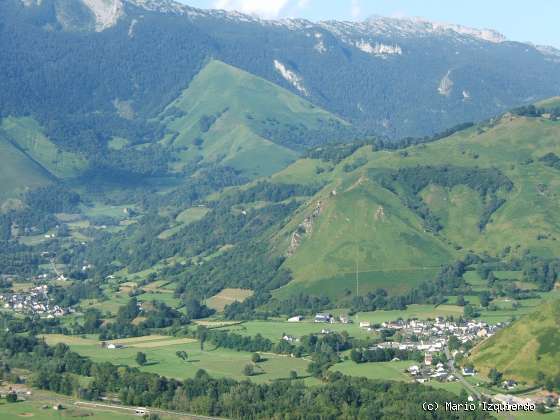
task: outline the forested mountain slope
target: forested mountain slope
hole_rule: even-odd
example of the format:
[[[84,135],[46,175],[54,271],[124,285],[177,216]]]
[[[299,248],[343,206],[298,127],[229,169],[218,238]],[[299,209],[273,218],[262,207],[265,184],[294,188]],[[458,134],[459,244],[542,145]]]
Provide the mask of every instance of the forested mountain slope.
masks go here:
[[[310,22],[302,20],[267,21],[235,13],[199,10],[167,0],[158,1],[116,0],[105,1],[25,0],[5,0],[0,5],[0,63],[2,67],[0,108],[5,115],[31,114],[43,124],[53,139],[68,148],[85,148],[89,142],[104,144],[116,129],[136,142],[157,137],[157,127],[146,125],[145,118],[156,116],[185,89],[209,58],[215,58],[278,84],[343,118],[361,129],[392,137],[428,135],[464,121],[479,120],[502,112],[511,107],[560,93],[559,53],[554,50],[508,41],[496,32],[416,20],[375,18],[362,22]]]
[[[85,129],[84,147],[56,143],[57,131],[51,132],[32,117],[7,117],[0,121],[0,134],[27,159],[12,160],[13,169],[0,175],[0,181],[8,180],[10,176],[19,176],[17,184],[4,182],[4,198],[16,198],[24,189],[39,186],[32,174],[40,168],[53,179],[70,181],[79,187],[87,187],[101,180],[126,186],[147,183],[156,178],[166,178],[174,185],[201,168],[216,165],[232,169],[248,179],[277,172],[296,160],[306,148],[328,141],[337,141],[356,133],[349,124],[292,93],[270,82],[216,60],[208,62],[176,100],[172,101],[157,117],[140,124],[149,130],[144,133],[115,129],[110,137],[102,141],[89,137],[96,125],[77,121],[78,133]],[[122,121],[128,122],[133,112],[130,103],[117,102]],[[69,130],[67,139],[74,141],[74,130]]]
[[[366,144],[320,146],[275,175],[245,184],[226,172],[216,178],[205,173],[190,179],[185,186],[163,195],[146,198],[143,204],[148,215],[158,212],[158,217],[145,218],[116,235],[100,237],[85,255],[107,274],[125,268],[132,272],[146,270],[162,261],[187,261],[170,269],[164,268],[162,274],[178,285],[177,294],[212,295],[229,286],[269,292],[280,300],[300,294],[329,297],[335,301],[382,288],[392,295],[399,295],[436,278],[442,267],[472,254],[517,259],[529,255],[549,259],[559,253],[560,223],[557,198],[560,191],[560,146],[557,141],[560,131],[558,117],[543,109],[527,108],[456,132],[444,138],[394,150],[379,141]],[[183,214],[191,214],[198,205],[206,209],[196,220],[186,223]],[[555,107],[556,100],[545,102]]]

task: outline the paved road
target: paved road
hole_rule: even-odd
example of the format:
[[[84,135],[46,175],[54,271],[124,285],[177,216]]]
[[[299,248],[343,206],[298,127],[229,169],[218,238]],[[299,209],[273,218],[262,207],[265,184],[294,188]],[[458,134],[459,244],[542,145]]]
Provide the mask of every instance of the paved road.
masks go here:
[[[451,355],[447,346],[443,349],[448,360],[448,366],[450,370],[457,379],[478,399],[480,400],[482,395],[487,398],[491,397],[483,394],[472,385],[465,380],[461,373],[456,370],[454,363],[454,359]]]
[[[173,411],[157,409],[149,407],[145,409],[150,413],[158,414],[163,415],[169,415],[179,417],[182,419],[195,420],[223,420],[223,418],[203,416]],[[134,414],[137,408],[129,406],[117,405],[102,403],[86,402],[78,401],[73,404],[80,407],[89,408],[105,408],[133,413]]]

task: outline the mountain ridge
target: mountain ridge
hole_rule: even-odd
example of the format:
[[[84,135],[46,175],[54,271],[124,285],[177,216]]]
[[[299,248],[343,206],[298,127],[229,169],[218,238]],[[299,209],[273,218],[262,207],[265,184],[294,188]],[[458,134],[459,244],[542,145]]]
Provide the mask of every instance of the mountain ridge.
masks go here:
[[[342,297],[345,289],[354,290],[358,275],[363,294],[381,286],[398,290],[405,289],[434,274],[440,264],[450,263],[468,253],[485,254],[508,248],[553,257],[559,250],[556,238],[560,238],[560,220],[554,214],[558,206],[555,200],[560,173],[547,164],[544,157],[547,153],[560,154],[555,140],[560,133],[560,123],[544,118],[529,118],[508,113],[499,118],[462,130],[440,140],[395,151],[372,150],[370,146],[364,146],[324,171],[326,184],[320,193],[310,199],[307,206],[297,212],[274,241],[282,244],[287,256],[284,266],[292,272],[294,280],[274,293],[281,298],[304,291],[308,293],[327,293],[332,297]],[[555,99],[543,102],[555,105]],[[292,169],[288,167],[282,174],[290,173]]]
[[[256,16],[235,11],[227,11],[219,9],[200,9],[172,0],[81,0],[89,7],[100,21],[101,25],[98,29],[103,30],[115,25],[124,12],[123,6],[127,4],[151,11],[186,15],[192,18],[202,17],[217,16],[246,21],[259,22],[263,24],[274,25],[282,24],[289,28],[299,29],[316,25],[329,29],[335,29],[338,25],[353,26],[368,30],[377,35],[389,31],[399,31],[403,34],[415,35],[450,31],[457,34],[471,36],[485,41],[498,43],[508,41],[504,35],[492,29],[468,27],[463,25],[434,21],[418,17],[402,18],[393,18],[374,15],[362,21],[338,21],[330,20],[314,21],[298,18],[264,19]],[[31,0],[22,0],[23,4],[30,5]]]
[[[5,26],[0,64],[18,75],[19,84],[27,87],[25,92],[39,92],[42,102],[55,111],[57,119],[78,119],[67,114],[79,110],[90,116],[101,111],[105,118],[114,118],[116,100],[132,104],[139,118],[153,117],[184,89],[209,58],[215,58],[279,85],[344,119],[365,133],[395,139],[430,135],[466,121],[476,122],[501,113],[508,109],[560,94],[560,63],[554,50],[506,40],[493,32],[415,19],[374,18],[361,22],[312,22],[300,19],[265,20],[235,12],[198,9],[168,1],[119,0],[120,8],[115,1],[91,0],[98,17],[82,2],[71,3],[61,0],[26,1],[27,7],[19,0],[7,0],[0,5]],[[6,94],[1,107],[9,113],[43,113],[29,93],[22,94],[13,80],[0,80]],[[33,75],[12,58],[23,52],[31,59],[30,67],[39,69]],[[87,74],[88,95],[73,87],[79,75]],[[77,103],[68,110],[53,91],[62,92]],[[37,75],[43,75],[56,85],[48,89]],[[93,60],[102,51],[106,52],[103,60]]]

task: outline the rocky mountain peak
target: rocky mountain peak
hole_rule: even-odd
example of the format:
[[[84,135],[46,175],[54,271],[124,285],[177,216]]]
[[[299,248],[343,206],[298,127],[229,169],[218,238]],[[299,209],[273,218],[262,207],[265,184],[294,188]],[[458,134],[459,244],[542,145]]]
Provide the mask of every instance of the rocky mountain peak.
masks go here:
[[[378,16],[372,16],[360,25],[376,33],[390,33],[392,34],[399,33],[403,36],[418,36],[434,34],[437,35],[457,35],[473,37],[487,42],[500,43],[507,40],[505,36],[495,30],[474,28],[456,24],[432,21],[417,17],[409,18],[394,18]]]

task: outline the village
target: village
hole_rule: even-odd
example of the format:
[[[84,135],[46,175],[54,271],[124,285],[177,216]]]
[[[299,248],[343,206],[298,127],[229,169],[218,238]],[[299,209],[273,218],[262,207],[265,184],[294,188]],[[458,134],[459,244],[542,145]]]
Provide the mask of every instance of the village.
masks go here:
[[[459,381],[458,374],[453,365],[454,358],[465,350],[460,349],[490,337],[507,324],[501,323],[493,325],[484,322],[471,320],[449,320],[439,317],[434,320],[398,320],[376,324],[366,321],[359,321],[359,328],[379,335],[382,340],[363,351],[389,350],[402,355],[420,355],[422,360],[413,359],[418,362],[409,367],[406,372],[415,382],[424,383],[431,381],[446,382]],[[328,313],[317,313],[312,321],[316,323],[333,324],[337,323],[350,324],[354,321],[343,315],[336,317]],[[461,371],[461,376],[474,376],[475,370],[469,367],[464,367]],[[517,385],[512,381],[504,381],[503,388],[511,390]],[[295,316],[288,319],[288,322],[300,322],[304,320],[304,316]],[[298,341],[295,337],[284,335],[283,339],[290,342]],[[332,332],[327,328],[323,328],[320,333],[325,334]],[[400,361],[399,357],[395,356],[390,361]]]
[[[517,393],[520,386],[514,379],[504,379],[497,384],[496,389],[502,389],[501,393],[484,394],[479,388],[482,384],[472,380],[467,382],[466,378],[476,378],[477,373],[473,367],[467,365],[456,369],[455,360],[473,346],[492,336],[508,325],[504,323],[491,324],[474,320],[449,320],[439,317],[433,320],[403,319],[375,324],[368,321],[359,321],[358,327],[369,332],[379,334],[383,340],[363,350],[372,352],[388,350],[400,354],[418,355],[419,359],[410,359],[411,365],[404,371],[415,382],[426,384],[432,382],[461,382],[469,392],[469,400],[473,402],[474,398],[493,401],[502,406],[535,406],[540,404],[550,410],[560,406],[560,395],[543,390],[534,392],[530,396],[512,395]],[[313,320],[316,323],[333,324],[337,323],[350,324],[354,321],[347,316],[334,316],[328,313],[317,313]],[[288,322],[300,322],[305,319],[301,315],[288,318]],[[328,334],[332,332],[327,327],[322,329],[321,334]],[[400,358],[395,356],[389,361],[398,363]],[[294,341],[293,336],[283,337],[287,341]]]
[[[32,315],[37,315],[48,318],[60,317],[75,311],[71,308],[64,308],[58,305],[53,305],[49,296],[49,286],[45,284],[36,286],[25,292],[9,293],[0,294],[0,300],[3,304],[3,308],[17,312]]]

